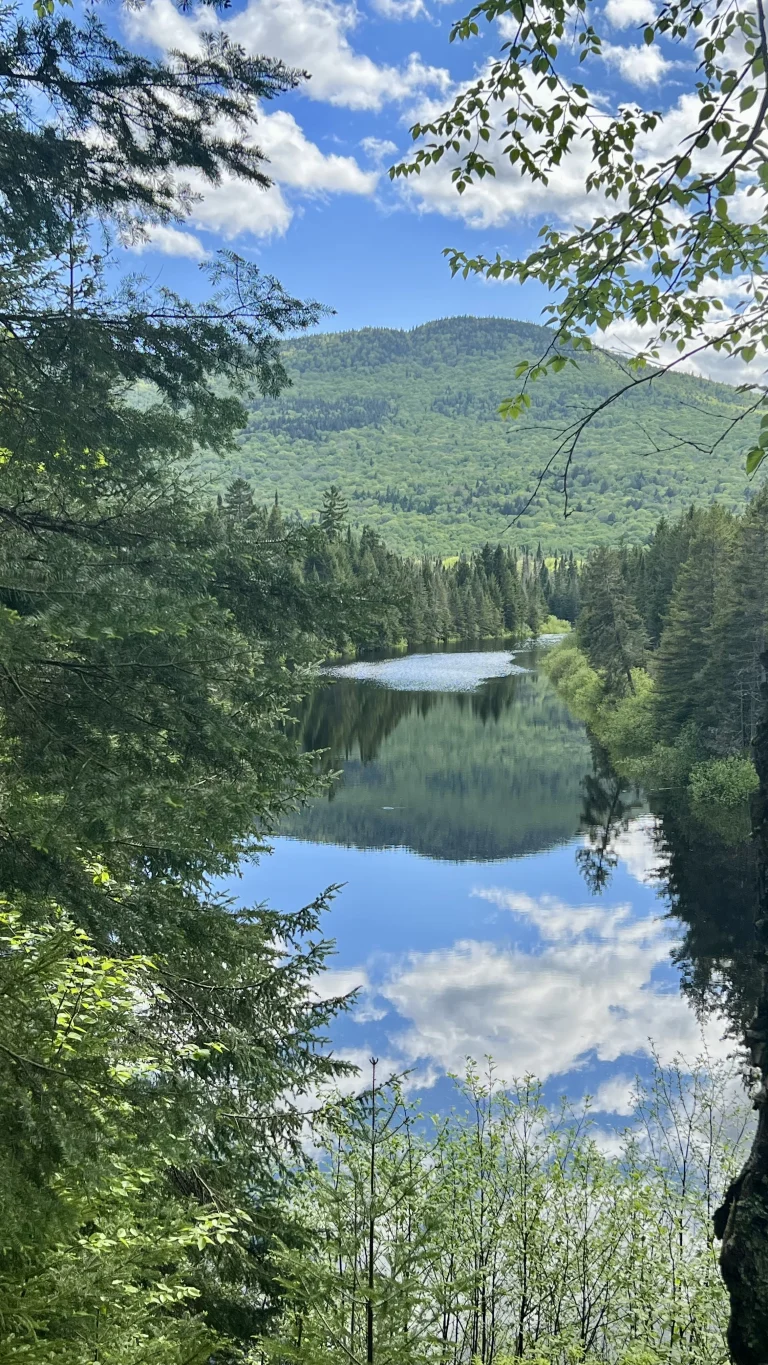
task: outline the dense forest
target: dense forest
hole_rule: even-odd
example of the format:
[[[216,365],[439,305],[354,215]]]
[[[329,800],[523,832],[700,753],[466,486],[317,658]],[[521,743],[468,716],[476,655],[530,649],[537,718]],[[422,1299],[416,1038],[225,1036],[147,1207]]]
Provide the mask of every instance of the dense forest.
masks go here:
[[[326,632],[334,620],[336,650],[433,643],[440,641],[536,637],[549,626],[575,621],[579,600],[579,566],[572,552],[546,558],[540,546],[533,553],[487,544],[477,554],[456,556],[446,564],[438,558],[409,559],[393,553],[369,526],[356,535],[348,524],[348,505],[340,489],[333,485],[325,491],[315,520],[309,522],[295,516],[284,519],[277,495],[271,507],[257,506],[250,484],[238,477],[218,500],[218,513],[231,543],[241,544],[253,553],[261,543],[267,543],[298,591],[314,599],[328,587],[334,604],[331,615],[326,614]]]
[[[685,792],[703,812],[711,805],[721,826],[729,811],[737,830],[750,820],[747,799],[758,783],[750,755],[758,724],[768,612],[764,586],[768,561],[768,496],[762,491],[739,516],[720,506],[692,508],[675,522],[661,521],[649,547],[597,550],[585,563],[580,581],[582,598],[575,636],[551,655],[547,669],[575,710],[586,718],[621,770],[649,787]]]
[[[34,18],[10,5],[0,17],[2,189],[0,193],[0,403],[3,421],[0,460],[0,997],[0,1353],[4,1365],[186,1365],[233,1361],[270,1327],[281,1298],[270,1248],[295,1236],[284,1184],[301,1160],[307,1096],[345,1071],[323,1044],[337,1006],[313,986],[330,948],[323,935],[325,895],[303,910],[229,905],[219,879],[261,848],[279,818],[317,786],[312,764],[287,734],[285,720],[340,629],[333,588],[292,577],[282,547],[265,537],[240,538],[193,483],[189,452],[226,452],[244,423],[243,389],[276,395],[285,381],[279,338],[315,324],[318,312],[230,253],[211,264],[210,297],[199,306],[133,276],[120,281],[109,243],[186,213],[182,183],[192,173],[210,183],[225,172],[263,183],[258,153],[215,135],[220,119],[252,119],[257,101],[277,95],[298,79],[282,65],[213,43],[170,65],[137,55],[113,40],[95,10],[64,18],[50,5]]]
[[[550,476],[526,511],[539,473],[565,428],[615,390],[623,368],[607,354],[596,351],[532,388],[530,412],[518,422],[502,421],[497,408],[508,396],[517,364],[543,352],[552,339],[544,328],[505,319],[458,317],[427,324],[408,332],[377,329],[302,338],[286,347],[286,366],[295,383],[279,398],[254,402],[238,452],[227,460],[229,473],[250,480],[262,500],[277,490],[286,510],[311,517],[325,487],[334,482],[345,489],[353,527],[372,526],[394,551],[411,555],[450,555],[495,541],[506,527],[510,545],[538,544],[582,552],[604,543],[646,542],[661,514],[674,517],[692,502],[719,498],[727,507],[741,507],[753,490],[744,473],[742,453],[756,420],[749,417],[730,430],[732,419],[748,410],[748,399],[728,387],[685,375],[663,376],[599,416],[584,434],[568,476],[573,517],[563,521],[562,479]],[[219,465],[209,459],[204,465],[207,477],[220,488],[225,480]],[[714,436],[722,437],[713,455],[703,453]]]

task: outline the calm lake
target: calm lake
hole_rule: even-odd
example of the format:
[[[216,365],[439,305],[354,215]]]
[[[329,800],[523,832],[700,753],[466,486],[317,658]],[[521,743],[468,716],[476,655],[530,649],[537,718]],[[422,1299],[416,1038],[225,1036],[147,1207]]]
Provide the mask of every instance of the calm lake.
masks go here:
[[[674,811],[651,813],[641,793],[621,786],[537,667],[541,652],[485,648],[416,654],[340,667],[307,702],[301,720],[304,747],[328,749],[327,767],[342,772],[328,793],[286,822],[270,856],[247,868],[232,890],[238,899],[295,909],[332,883],[343,883],[326,926],[338,946],[327,994],[360,986],[359,1002],[334,1028],[336,1050],[365,1066],[373,1053],[386,1071],[412,1070],[414,1085],[430,1088],[429,1104],[440,1105],[447,1094],[446,1073],[463,1070],[466,1058],[492,1057],[503,1078],[537,1074],[551,1095],[593,1096],[596,1110],[614,1123],[625,1112],[632,1078],[647,1069],[651,1047],[664,1059],[733,1049],[725,1025],[749,1008],[751,969],[748,956],[753,871],[748,846],[727,846]]]

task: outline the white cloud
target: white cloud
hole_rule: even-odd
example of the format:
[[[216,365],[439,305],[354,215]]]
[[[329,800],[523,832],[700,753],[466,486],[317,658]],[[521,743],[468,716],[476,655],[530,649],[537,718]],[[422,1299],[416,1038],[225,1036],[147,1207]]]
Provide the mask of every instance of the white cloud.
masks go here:
[[[652,1038],[663,1063],[677,1054],[695,1057],[701,1046],[700,1028],[691,1009],[677,991],[654,983],[653,972],[668,962],[671,939],[659,917],[633,918],[628,907],[573,907],[548,896],[537,899],[492,886],[475,893],[536,925],[540,942],[530,950],[474,940],[459,941],[451,949],[412,954],[379,990],[409,1023],[401,1036],[391,1039],[411,1062],[427,1059],[445,1070],[462,1070],[466,1056],[492,1055],[506,1079],[530,1072],[544,1080],[579,1068],[593,1055],[605,1063],[647,1052]],[[712,1053],[728,1050],[720,1041],[722,1026],[715,1019],[706,1026]]]
[[[372,0],[373,8],[384,17],[395,20],[414,19],[423,15],[429,15],[424,0]]]
[[[663,870],[664,860],[658,850],[654,836],[657,828],[657,821],[651,816],[645,816],[630,822],[627,829],[618,833],[611,843],[611,849],[625,865],[630,875],[642,884],[653,886],[657,884]],[[585,844],[590,847],[590,840],[585,837]]]
[[[657,346],[660,364],[673,364],[680,371],[731,385],[746,383],[763,383],[768,369],[768,353],[761,347],[752,363],[747,363],[738,358],[710,350],[681,360],[675,345],[671,343]],[[634,356],[651,348],[656,343],[656,332],[652,326],[641,326],[631,321],[621,320],[594,336],[598,345],[626,357]],[[718,314],[719,321],[710,325],[713,334],[726,328],[731,314],[727,308]]]
[[[308,139],[292,114],[281,110],[260,120],[254,139],[269,158],[268,175],[282,185],[290,185],[311,193],[326,192],[369,195],[374,192],[378,179],[377,172],[363,170],[352,156],[322,153],[318,146]]]
[[[432,79],[415,54],[403,69],[385,68],[354,52],[345,34],[357,22],[355,8],[325,0],[254,0],[235,17],[222,19],[208,7],[183,16],[171,0],[151,0],[145,7],[128,11],[124,20],[135,36],[166,50],[195,50],[202,32],[217,26],[252,53],[277,54],[290,65],[310,66],[315,77],[307,88],[309,94],[358,108],[378,107],[386,99],[403,98]],[[263,239],[284,234],[295,216],[297,195],[303,198],[329,194],[374,195],[380,176],[374,153],[383,154],[395,145],[371,138],[366,149],[376,168],[363,168],[353,156],[324,152],[305,133],[293,114],[281,109],[270,114],[260,110],[257,123],[243,140],[261,148],[268,160],[264,168],[274,185],[268,190],[226,174],[215,187],[192,175],[189,186],[196,198],[190,215],[193,226],[220,234],[226,241],[248,236]],[[192,249],[178,232],[162,249],[192,255]],[[237,129],[216,129],[222,135],[238,136]]]
[[[592,1099],[592,1109],[597,1112],[628,1116],[634,1112],[634,1106],[635,1083],[633,1078],[625,1074],[619,1074],[600,1084]]]
[[[261,238],[284,234],[294,215],[294,208],[283,193],[283,187],[288,187],[306,196],[330,193],[344,193],[364,196],[373,194],[378,181],[378,171],[361,169],[354,157],[323,153],[315,143],[309,140],[292,114],[280,110],[272,114],[261,117],[252,135],[245,139],[260,146],[269,160],[264,170],[275,183],[266,191],[253,183],[225,174],[218,185],[210,186],[200,179],[192,181],[192,190],[201,197],[193,206],[191,217],[195,225],[219,232],[228,240],[247,234]]]
[[[317,985],[320,989],[315,992],[317,999],[326,1000],[348,995],[353,991],[367,991],[369,987],[368,975],[364,967],[346,969],[340,968],[326,969],[317,979]]]
[[[603,42],[601,52],[603,59],[611,66],[617,68],[621,75],[627,82],[644,87],[658,84],[666,73],[673,67],[674,63],[666,59],[656,45],[638,45],[624,46]]]
[[[545,941],[550,942],[581,939],[589,933],[605,938],[614,932],[617,925],[626,924],[631,908],[624,904],[609,910],[597,903],[576,907],[547,894],[535,898],[525,893],[512,892],[497,888],[477,888],[472,894],[514,914],[524,917],[534,924]],[[647,923],[641,920],[636,922],[637,932],[644,936],[647,932]]]
[[[244,137],[245,144],[258,146],[267,158],[265,172],[274,183],[268,190],[225,173],[218,185],[210,185],[200,177],[190,176],[189,186],[196,198],[190,214],[193,225],[220,234],[227,240],[245,236],[267,238],[284,234],[294,217],[295,207],[283,192],[286,187],[303,196],[334,194],[373,195],[378,181],[378,170],[363,169],[353,156],[324,153],[305,133],[293,114],[279,109],[269,115],[260,110],[256,124]],[[200,32],[220,22],[210,9],[183,16],[169,0],[153,0],[143,8],[127,12],[126,21],[138,35],[167,51],[172,48],[195,50]],[[191,256],[192,250],[183,239],[186,235],[169,229],[162,249]],[[219,135],[242,136],[236,128],[217,128]],[[250,8],[266,11],[270,6],[258,3]],[[244,23],[248,14],[246,10],[237,19]],[[291,0],[300,5],[305,0]]]
[[[398,150],[397,144],[390,140],[370,136],[362,139],[360,145],[376,168],[381,168],[391,162]]]
[[[615,29],[621,30],[646,24],[652,23],[656,17],[656,7],[652,0],[607,0],[605,15],[610,25]]]
[[[209,254],[199,239],[192,234],[170,226],[159,224],[149,228],[145,239],[138,239],[130,243],[130,249],[138,254],[148,250],[155,250],[164,254],[196,260],[203,260]]]
[[[318,979],[315,995],[318,1000],[325,1000],[348,996],[353,992],[357,993],[351,1017],[358,1024],[377,1022],[385,1017],[389,1008],[377,1005],[375,1001],[375,990],[364,967],[356,967],[345,969],[326,969]]]
[[[399,184],[404,197],[415,207],[424,211],[436,211],[447,217],[459,218],[472,227],[497,227],[513,221],[530,222],[545,215],[548,220],[570,223],[598,210],[603,202],[594,194],[588,196],[584,185],[592,165],[589,139],[577,138],[559,167],[554,168],[547,183],[522,177],[517,166],[511,164],[498,137],[504,127],[504,104],[493,106],[490,126],[491,138],[486,150],[497,174],[476,181],[459,196],[451,177],[458,160],[454,153],[446,154],[439,163],[422,169],[421,174]],[[442,111],[444,100],[429,99],[423,101],[416,115],[421,123],[433,118]],[[545,100],[549,97],[529,70],[525,77],[536,100]]]
[[[192,207],[191,220],[195,226],[219,233],[228,240],[247,235],[262,238],[283,235],[293,219],[293,209],[283,195],[278,184],[266,191],[253,184],[225,174],[218,185],[212,187],[201,181],[192,180],[191,189],[202,197]]]
[[[335,0],[252,0],[236,15],[219,17],[208,8],[201,8],[190,15],[181,15],[171,0],[151,0],[145,6],[129,13],[126,20],[134,34],[163,48],[195,49],[201,32],[215,28],[221,29],[250,53],[278,57],[288,65],[310,72],[311,78],[302,89],[310,98],[354,109],[378,110],[388,103],[409,99],[428,88],[446,90],[451,82],[446,70],[425,65],[418,53],[412,53],[401,66],[381,65],[352,47],[349,36],[358,23],[359,13],[354,3],[339,3]]]
[[[423,168],[421,174],[401,183],[403,195],[417,208],[461,219],[470,226],[481,228],[496,227],[515,222],[531,223],[538,218],[568,226],[584,222],[601,213],[614,214],[618,205],[585,188],[593,166],[590,137],[576,137],[560,164],[551,168],[546,182],[523,177],[517,166],[511,164],[499,136],[505,128],[505,107],[502,103],[492,108],[491,139],[486,150],[497,174],[476,181],[459,196],[450,177],[458,161],[454,153],[446,154],[438,164]],[[687,94],[680,97],[655,130],[637,139],[637,155],[647,162],[668,157],[670,148],[698,127],[699,102],[696,96]],[[417,116],[422,123],[439,115],[445,102],[431,98],[422,102]],[[524,74],[535,102],[545,104],[551,97],[529,70]],[[653,72],[643,49],[639,50],[638,80],[646,81]],[[694,153],[694,169],[699,169],[718,152]],[[634,49],[608,46],[606,51],[621,58]],[[605,104],[593,91],[592,97],[596,110]],[[612,118],[611,113],[594,113],[592,118]],[[535,135],[528,134],[528,142],[535,148]],[[665,60],[657,54],[650,62]]]
[[[346,1078],[341,1084],[342,1093],[357,1094],[370,1089],[372,1073],[371,1064],[372,1053],[370,1048],[343,1048],[334,1053],[337,1058],[351,1063],[359,1069],[359,1076],[352,1078]],[[402,1076],[406,1066],[401,1055],[378,1053],[374,1052],[377,1064],[376,1069],[377,1086],[397,1076]],[[406,1093],[431,1087],[439,1077],[439,1073],[433,1066],[425,1065],[412,1069],[402,1085]]]

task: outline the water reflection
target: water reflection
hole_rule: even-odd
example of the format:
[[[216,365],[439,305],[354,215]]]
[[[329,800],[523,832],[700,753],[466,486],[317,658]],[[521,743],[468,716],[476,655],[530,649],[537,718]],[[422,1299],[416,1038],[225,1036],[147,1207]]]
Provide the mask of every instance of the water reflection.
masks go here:
[[[362,682],[381,683],[389,689],[410,692],[440,692],[457,693],[474,692],[488,680],[527,671],[514,661],[512,653],[503,650],[489,651],[477,650],[473,652],[448,654],[427,653],[406,655],[396,660],[362,661],[330,667],[324,671],[328,676]]]
[[[535,655],[524,655],[526,670],[486,681],[473,692],[404,691],[348,679],[318,689],[307,702],[299,723],[305,749],[325,749],[325,769],[342,773],[327,795],[285,823],[284,831],[302,838],[363,848],[405,847],[427,857],[457,861],[505,859],[549,848],[573,837],[579,828],[580,782],[589,762],[589,748],[582,725],[573,720],[544,678],[535,673]],[[456,672],[455,655],[449,665]]]
[[[334,1039],[340,1051],[363,1066],[373,1052],[387,1069],[413,1068],[415,1083],[436,1085],[429,1103],[439,1105],[444,1073],[462,1068],[466,1057],[492,1054],[507,1078],[532,1071],[549,1080],[550,1092],[593,1093],[598,1109],[621,1115],[633,1074],[648,1067],[652,1045],[663,1060],[699,1052],[702,1028],[712,1052],[731,1050],[719,1011],[739,1022],[748,1012],[755,981],[748,940],[755,880],[750,854],[696,828],[675,802],[668,812],[619,780],[527,655],[516,659],[525,672],[492,678],[470,692],[400,690],[344,677],[314,693],[298,720],[306,748],[325,748],[325,767],[341,774],[328,794],[286,822],[272,857],[245,871],[237,895],[296,908],[330,883],[345,883],[327,926],[339,949],[328,993],[361,987],[359,1003],[339,1024]]]
[[[586,835],[584,846],[577,851],[576,860],[589,889],[594,896],[605,889],[618,862],[620,837],[628,833],[631,821],[636,818],[644,805],[638,789],[631,790],[612,770],[606,752],[593,739],[591,746],[593,770],[582,778],[583,803],[580,818],[580,825]]]
[[[760,973],[754,954],[754,925],[758,897],[756,855],[751,839],[733,839],[696,819],[683,792],[655,794],[650,800],[655,857],[653,879],[668,905],[668,916],[682,935],[672,951],[672,960],[679,969],[681,987],[701,1018],[716,1011],[726,1015],[735,1036],[741,1036],[755,1009]],[[639,792],[612,773],[604,753],[597,745],[593,746],[593,772],[585,777],[581,821],[587,838],[576,856],[588,887],[594,892],[608,888],[634,815],[640,804]]]

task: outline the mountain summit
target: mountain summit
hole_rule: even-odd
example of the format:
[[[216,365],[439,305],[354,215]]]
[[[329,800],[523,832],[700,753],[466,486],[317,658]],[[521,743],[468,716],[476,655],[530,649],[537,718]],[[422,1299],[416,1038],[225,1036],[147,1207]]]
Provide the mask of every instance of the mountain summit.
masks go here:
[[[510,527],[534,491],[540,471],[557,447],[566,428],[626,381],[619,359],[603,351],[579,357],[578,364],[533,385],[530,413],[518,421],[503,421],[497,408],[515,389],[514,366],[542,354],[551,336],[542,326],[500,318],[455,317],[428,323],[409,331],[376,328],[318,335],[288,343],[284,353],[294,384],[279,400],[256,400],[239,452],[229,460],[227,476],[244,475],[264,502],[278,492],[284,510],[315,516],[324,490],[332,483],[342,486],[354,525],[371,524],[399,552],[449,554],[499,540],[579,550],[610,541],[645,542],[662,514],[674,515],[692,502],[718,501],[740,507],[751,493],[744,474],[744,452],[749,446],[750,418],[732,425],[745,411],[746,399],[733,388],[685,375],[660,376],[605,409],[583,432],[569,473],[570,517],[563,519],[562,478],[550,473],[531,507]],[[210,465],[209,473],[219,483],[222,467]]]

